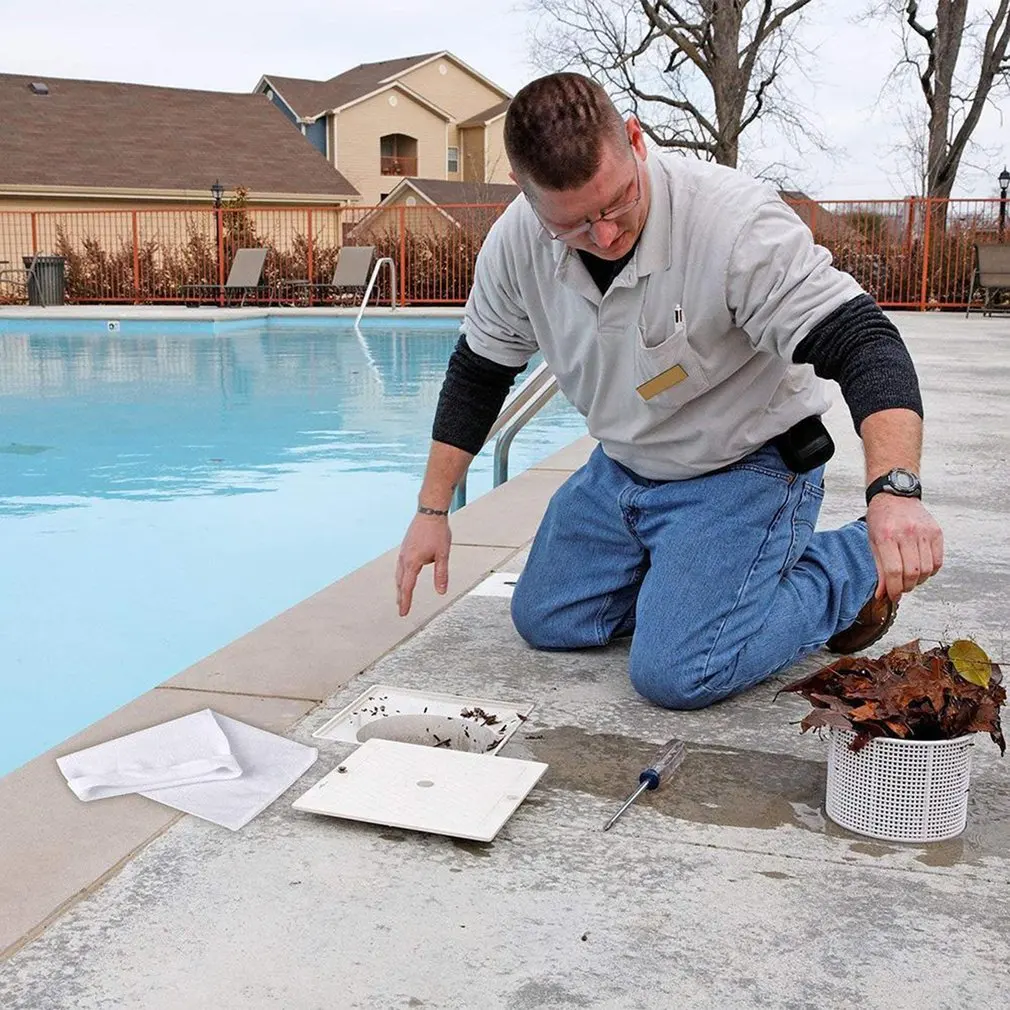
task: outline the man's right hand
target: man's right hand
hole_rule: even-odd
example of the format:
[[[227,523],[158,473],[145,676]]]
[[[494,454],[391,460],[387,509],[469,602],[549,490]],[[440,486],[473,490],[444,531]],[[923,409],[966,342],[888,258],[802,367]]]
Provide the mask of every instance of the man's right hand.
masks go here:
[[[396,568],[397,603],[400,616],[406,616],[409,612],[418,575],[426,565],[434,563],[434,589],[441,595],[446,594],[448,583],[448,564],[451,541],[451,533],[447,517],[419,514],[413,519],[402,542]]]

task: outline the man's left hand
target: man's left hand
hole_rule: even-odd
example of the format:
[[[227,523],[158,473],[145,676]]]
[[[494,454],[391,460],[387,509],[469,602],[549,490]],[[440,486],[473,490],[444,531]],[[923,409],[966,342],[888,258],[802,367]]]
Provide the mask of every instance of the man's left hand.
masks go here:
[[[877,493],[870,502],[867,513],[867,524],[870,543],[878,570],[877,598],[889,597],[894,600],[932,577],[943,564],[943,532],[919,499],[899,497],[888,493]]]

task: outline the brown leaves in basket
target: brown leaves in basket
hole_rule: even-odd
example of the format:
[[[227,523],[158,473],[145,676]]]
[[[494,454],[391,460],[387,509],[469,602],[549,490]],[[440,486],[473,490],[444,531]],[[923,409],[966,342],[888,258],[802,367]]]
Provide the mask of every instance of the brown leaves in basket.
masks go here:
[[[987,732],[1004,754],[1006,746],[1000,723],[1000,708],[1006,699],[999,666],[989,662],[989,677],[979,676],[979,657],[986,655],[973,643],[957,642],[923,652],[918,640],[896,648],[878,659],[848,656],[781,690],[802,694],[814,707],[801,722],[802,731],[834,727],[856,732],[852,748],[859,751],[874,736],[922,740],[949,739],[973,732]],[[966,671],[963,656],[969,653],[971,664]]]

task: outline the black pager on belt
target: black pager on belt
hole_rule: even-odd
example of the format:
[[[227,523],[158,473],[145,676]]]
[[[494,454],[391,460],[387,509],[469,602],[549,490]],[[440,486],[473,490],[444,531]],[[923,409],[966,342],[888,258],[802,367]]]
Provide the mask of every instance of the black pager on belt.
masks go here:
[[[803,419],[779,436],[773,439],[773,443],[787,466],[796,473],[805,473],[827,462],[834,455],[835,445],[820,416],[813,415]]]

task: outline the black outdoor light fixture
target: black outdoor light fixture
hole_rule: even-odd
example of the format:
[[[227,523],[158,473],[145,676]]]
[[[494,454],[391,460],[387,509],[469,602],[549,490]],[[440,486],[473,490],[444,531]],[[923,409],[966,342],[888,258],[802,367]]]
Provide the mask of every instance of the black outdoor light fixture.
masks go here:
[[[999,238],[1002,242],[1005,227],[1006,213],[1007,192],[1010,187],[1010,172],[1005,165],[998,177],[998,183],[1000,187],[999,222],[998,230]]]
[[[218,178],[210,188],[214,200],[216,241],[216,268],[218,279],[218,284],[222,284],[223,272],[223,221],[222,200],[225,188]],[[218,300],[219,304],[224,304],[221,300],[221,293],[219,292]]]

